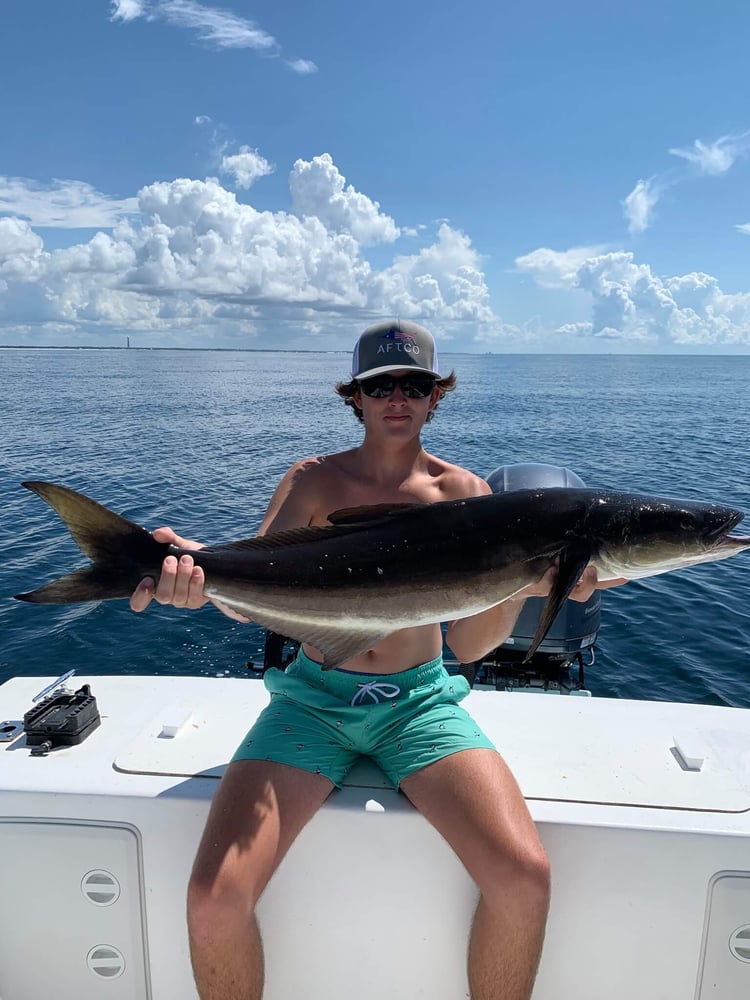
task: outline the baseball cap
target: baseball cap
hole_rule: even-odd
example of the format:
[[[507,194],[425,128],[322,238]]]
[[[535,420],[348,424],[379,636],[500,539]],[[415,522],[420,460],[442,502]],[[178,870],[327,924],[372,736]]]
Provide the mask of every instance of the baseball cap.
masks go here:
[[[435,341],[427,329],[413,322],[405,320],[390,320],[370,326],[360,336],[354,348],[352,363],[352,378],[364,379],[394,370],[405,369],[428,373],[440,379]]]

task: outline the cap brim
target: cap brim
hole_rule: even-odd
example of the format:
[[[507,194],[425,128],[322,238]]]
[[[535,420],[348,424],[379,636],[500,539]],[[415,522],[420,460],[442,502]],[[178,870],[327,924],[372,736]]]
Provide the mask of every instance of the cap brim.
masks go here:
[[[442,376],[431,369],[412,364],[402,364],[391,364],[370,369],[353,376],[356,381],[361,381],[378,375],[396,371],[402,371],[408,373],[415,372],[428,374],[438,379]]]

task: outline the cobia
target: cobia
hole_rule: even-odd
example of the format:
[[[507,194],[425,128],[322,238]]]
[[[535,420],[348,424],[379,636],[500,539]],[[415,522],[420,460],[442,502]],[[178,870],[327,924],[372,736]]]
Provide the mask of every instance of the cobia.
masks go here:
[[[743,517],[741,512],[721,505],[591,489],[562,487],[527,489],[462,500],[352,508],[330,514],[331,526],[301,528],[191,551],[156,541],[149,532],[68,487],[27,481],[23,485],[36,493],[56,510],[92,564],[16,598],[28,602],[57,604],[128,597],[144,575],[158,578],[164,556],[188,553],[205,572],[204,592],[265,627],[317,647],[324,655],[324,668],[336,668],[399,629],[467,617],[497,605],[537,580],[554,564],[559,569],[527,658],[533,654],[588,563],[596,567],[601,582],[621,577],[636,579],[699,563],[724,559],[750,546],[750,538],[728,535]]]

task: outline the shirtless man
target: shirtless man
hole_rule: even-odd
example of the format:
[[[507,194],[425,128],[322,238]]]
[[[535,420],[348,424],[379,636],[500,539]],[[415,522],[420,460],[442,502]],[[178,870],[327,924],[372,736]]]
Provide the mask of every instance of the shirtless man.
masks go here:
[[[297,835],[345,775],[360,752],[368,752],[456,852],[481,892],[469,942],[468,971],[472,1000],[529,1000],[541,952],[550,890],[549,863],[521,793],[505,762],[458,703],[470,690],[464,678],[448,676],[441,663],[442,630],[437,624],[403,629],[346,663],[345,670],[321,671],[322,653],[306,643],[286,673],[271,669],[264,677],[274,706],[264,711],[228,766],[214,799],[188,887],[188,922],[194,975],[201,1000],[261,1000],[264,978],[263,950],[254,908],[265,887]],[[352,381],[336,388],[364,425],[363,444],[346,452],[299,461],[285,474],[271,500],[259,534],[325,523],[332,510],[368,504],[460,499],[491,493],[487,482],[424,451],[419,434],[456,377],[439,377],[434,341],[428,331],[411,322],[379,323],[363,332],[353,353]],[[448,624],[447,642],[460,662],[474,662],[508,637],[527,595],[546,596],[555,574],[551,569],[540,582],[491,610]],[[130,598],[132,610],[143,611],[152,600],[188,609],[205,605],[203,571],[187,556],[166,559],[158,582],[145,578]],[[360,697],[362,686],[388,675],[388,721],[373,697]],[[572,597],[585,602],[597,586],[595,570],[588,568]],[[364,715],[377,735],[371,747],[354,744]],[[200,548],[163,527],[153,532],[158,540]],[[300,718],[306,726],[305,755],[301,759],[293,729]],[[331,721],[343,717],[339,746],[331,746]],[[402,697],[417,686],[425,692],[421,697]],[[214,601],[230,617],[247,620]],[[310,727],[318,726],[318,742]]]

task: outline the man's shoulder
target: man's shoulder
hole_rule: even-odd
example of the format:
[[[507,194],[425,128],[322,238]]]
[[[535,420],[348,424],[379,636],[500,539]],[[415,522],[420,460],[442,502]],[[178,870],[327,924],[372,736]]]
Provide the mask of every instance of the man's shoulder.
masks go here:
[[[288,469],[282,480],[282,488],[297,496],[304,496],[317,508],[326,508],[330,497],[339,494],[347,478],[347,467],[348,451],[334,454],[313,456],[298,461]]]
[[[486,495],[491,493],[491,489],[485,480],[469,470],[440,459],[433,459],[438,465],[434,467],[438,470],[437,482],[442,498],[447,500]]]
[[[295,477],[304,476],[313,476],[319,474],[320,465],[324,460],[324,456],[312,456],[296,461],[287,471],[286,475]]]
[[[298,461],[289,467],[276,488],[260,530],[260,534],[313,524],[325,524],[328,512],[338,505],[330,499],[341,492],[336,486],[340,474],[335,471],[335,460],[340,456],[312,456]]]
[[[299,460],[291,466],[286,475],[295,479],[300,479],[316,481],[322,481],[340,474],[345,468],[350,452],[346,451],[332,454],[313,456]]]

